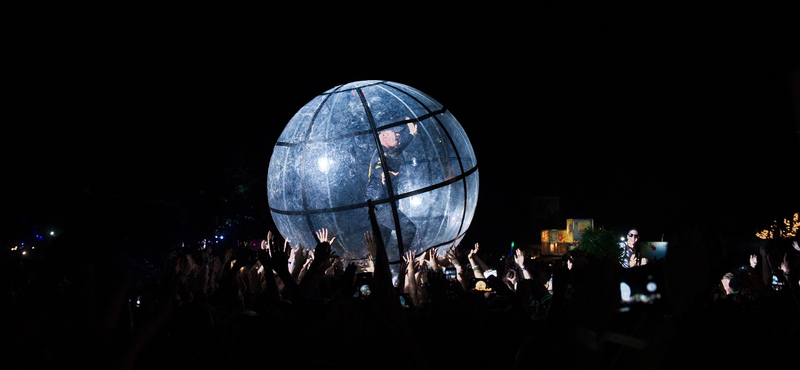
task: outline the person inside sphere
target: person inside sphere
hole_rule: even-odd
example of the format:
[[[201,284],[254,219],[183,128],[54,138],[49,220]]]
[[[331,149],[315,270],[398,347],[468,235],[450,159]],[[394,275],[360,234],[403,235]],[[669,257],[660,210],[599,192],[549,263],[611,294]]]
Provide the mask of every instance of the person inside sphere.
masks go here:
[[[367,198],[377,202],[388,198],[388,181],[394,190],[398,188],[398,179],[409,174],[403,172],[404,162],[403,151],[411,142],[417,133],[417,124],[410,121],[407,125],[408,130],[404,130],[403,125],[379,131],[378,137],[383,151],[375,149],[370,162],[367,190]],[[390,205],[385,203],[375,206],[377,221],[383,232],[381,234],[384,240],[384,244],[388,246],[391,235],[391,230],[395,230],[395,224]],[[404,251],[410,250],[417,231],[414,223],[398,208],[397,213],[401,231],[397,234],[402,235]],[[387,173],[390,178],[386,179]]]

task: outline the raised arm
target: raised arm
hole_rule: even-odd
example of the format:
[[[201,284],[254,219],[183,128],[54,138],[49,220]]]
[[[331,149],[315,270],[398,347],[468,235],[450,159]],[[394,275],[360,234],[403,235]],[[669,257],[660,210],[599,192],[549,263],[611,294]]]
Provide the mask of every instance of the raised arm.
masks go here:
[[[288,258],[291,248],[287,240],[281,245],[269,244],[267,249],[258,250],[258,258],[262,264],[268,267],[277,274],[283,283],[283,288],[287,296],[292,302],[292,306],[297,308],[299,313],[312,313],[313,311],[311,304],[290,273],[288,266]]]
[[[288,265],[291,274],[295,281],[299,281],[299,276],[307,257],[306,249],[298,242],[297,246],[292,248],[289,254]]]
[[[517,274],[515,269],[512,268],[508,268],[504,275],[502,279],[507,286],[514,291],[518,290],[517,289]]]
[[[320,242],[326,242],[332,245],[337,237],[330,235],[328,229],[324,228],[321,228],[323,229],[318,230],[316,234]]]
[[[432,270],[436,271],[440,271],[440,267],[437,258],[436,249],[434,248],[430,248],[424,252],[424,259]]]
[[[420,298],[416,275],[416,271],[417,267],[415,259],[414,252],[410,250],[404,254],[403,259],[406,265],[405,290],[410,296],[415,306],[419,306],[420,302]]]
[[[474,247],[469,252],[467,256],[471,266],[472,266],[473,272],[476,278],[485,278],[483,271],[486,269],[481,265],[485,265],[480,259],[477,255],[479,248],[479,244],[475,243]]]
[[[313,257],[308,268],[303,275],[299,285],[304,292],[309,292],[312,288],[318,284],[324,275],[326,270],[331,266],[332,262],[331,258],[339,257],[332,252],[330,243],[326,240],[318,243],[314,250]]]
[[[519,248],[515,250],[514,261],[518,268],[522,271],[522,279],[528,280],[532,278],[532,276],[529,271],[527,267],[527,258],[523,251]]]
[[[407,293],[406,290],[406,277],[408,265],[404,258],[402,258],[398,266],[397,284],[396,289],[399,294]]]
[[[447,251],[446,256],[450,264],[454,266],[457,272],[457,279],[461,285],[463,290],[467,290],[467,271],[464,271],[463,268],[461,256],[463,256],[459,252],[458,246],[454,243]]]
[[[474,252],[474,259],[479,265],[483,271],[487,271],[491,268],[482,260],[478,254],[479,250],[479,243],[475,243]]]

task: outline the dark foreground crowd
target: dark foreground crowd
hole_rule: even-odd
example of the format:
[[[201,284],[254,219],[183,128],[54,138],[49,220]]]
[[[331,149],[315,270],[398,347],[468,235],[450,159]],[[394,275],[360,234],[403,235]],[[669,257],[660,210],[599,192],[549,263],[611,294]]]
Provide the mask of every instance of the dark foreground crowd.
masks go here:
[[[331,246],[335,237],[320,229],[316,248],[294,247],[270,234],[260,246],[179,248],[160,260],[145,262],[128,254],[124,240],[113,240],[91,228],[73,230],[58,237],[42,259],[24,260],[4,250],[2,270],[2,369],[359,369],[651,369],[784,367],[800,347],[800,287],[798,283],[800,252],[796,239],[777,242],[741,259],[719,245],[719,236],[690,229],[670,243],[669,257],[626,270],[615,260],[602,259],[576,249],[554,260],[532,259],[521,249],[504,258],[489,255],[477,245],[404,256],[401,262],[390,265],[375,222],[372,233],[366,233],[363,242],[372,257],[365,261],[344,261]],[[619,276],[637,268],[660,287],[645,300],[621,304]]]

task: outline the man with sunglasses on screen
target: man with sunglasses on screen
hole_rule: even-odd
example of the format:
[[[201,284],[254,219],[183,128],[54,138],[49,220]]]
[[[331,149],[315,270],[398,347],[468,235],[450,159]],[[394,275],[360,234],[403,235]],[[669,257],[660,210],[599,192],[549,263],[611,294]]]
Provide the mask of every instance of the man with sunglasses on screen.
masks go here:
[[[619,243],[622,258],[621,261],[622,267],[627,268],[644,265],[648,262],[646,258],[641,258],[639,250],[639,242],[640,238],[639,231],[635,228],[631,228],[626,235],[626,240]]]

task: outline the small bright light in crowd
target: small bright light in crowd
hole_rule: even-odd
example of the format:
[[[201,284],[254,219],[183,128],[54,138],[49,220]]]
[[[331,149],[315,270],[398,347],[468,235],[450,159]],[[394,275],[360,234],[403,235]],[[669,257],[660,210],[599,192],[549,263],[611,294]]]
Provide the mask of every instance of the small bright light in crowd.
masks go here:
[[[55,234],[54,230],[53,232],[52,230],[50,233],[51,236],[54,236]]]
[[[625,237],[620,237],[621,242],[622,241],[625,241]]]
[[[24,255],[28,252],[24,251],[23,250],[22,255]]]

